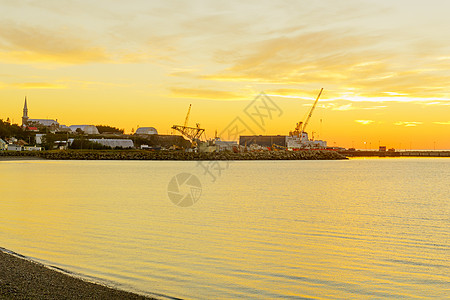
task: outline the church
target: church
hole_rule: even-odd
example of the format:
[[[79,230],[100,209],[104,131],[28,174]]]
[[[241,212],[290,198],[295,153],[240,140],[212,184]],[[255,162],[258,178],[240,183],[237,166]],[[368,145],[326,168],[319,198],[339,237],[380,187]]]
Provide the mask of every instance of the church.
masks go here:
[[[24,127],[28,127],[35,126],[39,125],[47,127],[59,128],[60,124],[56,120],[48,119],[31,119],[28,117],[28,113],[27,100],[25,96],[25,101],[23,111],[22,122],[22,126]]]

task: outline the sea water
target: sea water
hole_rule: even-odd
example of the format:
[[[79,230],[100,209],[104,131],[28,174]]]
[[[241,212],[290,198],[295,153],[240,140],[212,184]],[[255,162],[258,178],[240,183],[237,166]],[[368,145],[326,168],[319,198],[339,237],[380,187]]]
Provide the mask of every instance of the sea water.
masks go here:
[[[168,297],[196,299],[353,298],[444,298],[449,296],[449,244],[450,158],[392,158],[388,159],[354,159],[343,161],[246,161],[230,162],[128,161],[0,161],[0,246],[90,280],[149,295],[164,295]],[[174,199],[173,182],[177,183],[178,195],[192,194],[192,201],[183,207]],[[198,180],[192,185],[179,180],[187,175]]]

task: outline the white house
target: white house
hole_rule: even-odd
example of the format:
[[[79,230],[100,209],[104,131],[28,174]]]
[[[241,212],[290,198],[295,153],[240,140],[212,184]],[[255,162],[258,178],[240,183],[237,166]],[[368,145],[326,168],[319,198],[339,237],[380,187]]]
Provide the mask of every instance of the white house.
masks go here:
[[[7,146],[7,143],[0,138],[0,150],[6,150]]]
[[[33,146],[25,146],[24,149],[24,151],[41,151],[42,149],[41,147]]]
[[[7,145],[7,150],[10,151],[22,151],[22,146],[18,145],[10,144]]]
[[[45,135],[46,134],[36,134],[35,141],[37,145],[38,143],[38,145],[42,144],[42,140]]]

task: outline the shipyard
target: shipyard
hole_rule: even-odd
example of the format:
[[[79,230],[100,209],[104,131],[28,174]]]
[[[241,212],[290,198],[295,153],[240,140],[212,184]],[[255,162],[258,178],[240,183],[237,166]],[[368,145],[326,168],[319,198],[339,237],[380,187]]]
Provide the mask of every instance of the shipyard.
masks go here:
[[[64,125],[59,123],[57,119],[34,119],[29,117],[28,102],[25,96],[21,128],[24,139],[4,135],[0,142],[1,150],[12,151],[68,150],[70,149],[89,150],[123,149],[137,149],[155,151],[162,151],[167,150],[191,152],[219,152],[226,151],[235,153],[268,151],[331,150],[338,150],[343,148],[327,147],[327,141],[310,139],[306,129],[316,107],[323,90],[321,89],[307,115],[305,120],[297,122],[294,129],[287,135],[239,135],[236,140],[222,140],[216,131],[214,138],[206,139],[205,130],[197,122],[195,126],[190,126],[189,122],[192,105],[189,105],[183,125],[172,125],[171,130],[180,134],[160,135],[155,127],[140,127],[132,134],[125,134],[123,130],[111,126],[81,125]],[[2,122],[3,126],[14,125],[8,120]]]
[[[220,159],[283,159],[314,159],[314,155],[303,155],[296,156],[279,154],[275,156],[261,154],[254,156],[226,156],[220,155],[198,156],[180,155],[181,152],[192,153],[211,153],[226,152],[233,153],[274,152],[321,151],[337,153],[326,156],[320,155],[315,159],[334,159],[341,157],[449,157],[449,151],[397,151],[393,148],[381,146],[376,150],[360,150],[328,145],[327,141],[315,139],[313,133],[311,138],[306,130],[322,93],[322,88],[309,109],[304,120],[298,121],[288,135],[244,135],[234,136],[235,140],[224,140],[215,132],[214,138],[207,139],[204,128],[197,122],[194,127],[189,124],[192,103],[188,108],[183,125],[173,125],[171,129],[173,133],[169,135],[161,135],[155,127],[139,127],[130,134],[125,134],[123,129],[102,125],[72,125],[68,126],[61,124],[55,119],[33,119],[28,117],[28,102],[25,96],[21,126],[12,124],[9,120],[1,121],[3,126],[15,126],[20,129],[20,134],[24,139],[9,136],[5,133],[0,138],[0,156],[9,157],[31,156],[53,158],[64,157],[68,159],[75,157],[89,159],[116,159],[120,156],[124,159],[145,159],[176,159]],[[119,155],[113,156],[97,155],[86,155],[86,150],[109,150],[135,150],[133,155]],[[175,155],[136,155],[136,150],[147,151],[173,151],[179,153]],[[31,152],[46,151],[53,151],[52,155],[31,154]],[[67,155],[75,150],[85,150],[84,155]],[[55,155],[54,151],[63,151],[72,150],[64,155]],[[10,152],[23,152],[23,154],[14,154]]]
[[[70,1],[0,1],[2,16],[0,24],[0,299],[153,299],[157,300],[208,299],[449,299],[450,241],[449,237],[450,125],[450,40],[445,38],[450,28],[450,1],[331,1],[222,1],[192,0]]]

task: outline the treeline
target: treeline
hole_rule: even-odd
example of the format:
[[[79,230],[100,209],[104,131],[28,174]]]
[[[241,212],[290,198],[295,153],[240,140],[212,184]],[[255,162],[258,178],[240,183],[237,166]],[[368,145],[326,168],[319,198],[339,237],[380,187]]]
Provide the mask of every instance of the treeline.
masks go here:
[[[31,135],[29,132],[23,130],[19,125],[15,124],[11,124],[8,122],[4,121],[0,119],[0,138],[4,139],[14,137],[18,139],[20,139],[28,141],[28,140]]]
[[[42,138],[42,142],[41,146],[46,150],[51,150],[60,143],[68,142],[68,138],[74,138],[73,142],[69,145],[69,149],[83,149],[102,150],[111,149],[110,147],[91,141],[86,137],[82,135],[81,136],[72,134],[62,133],[51,133],[46,135]]]
[[[111,147],[103,145],[99,143],[91,141],[83,137],[81,138],[75,138],[71,145],[70,144],[69,149],[83,149],[102,150],[106,150],[111,149]]]
[[[118,133],[122,134],[124,133],[124,129],[121,129],[114,127],[106,125],[96,125],[97,128],[100,134],[105,133]]]

